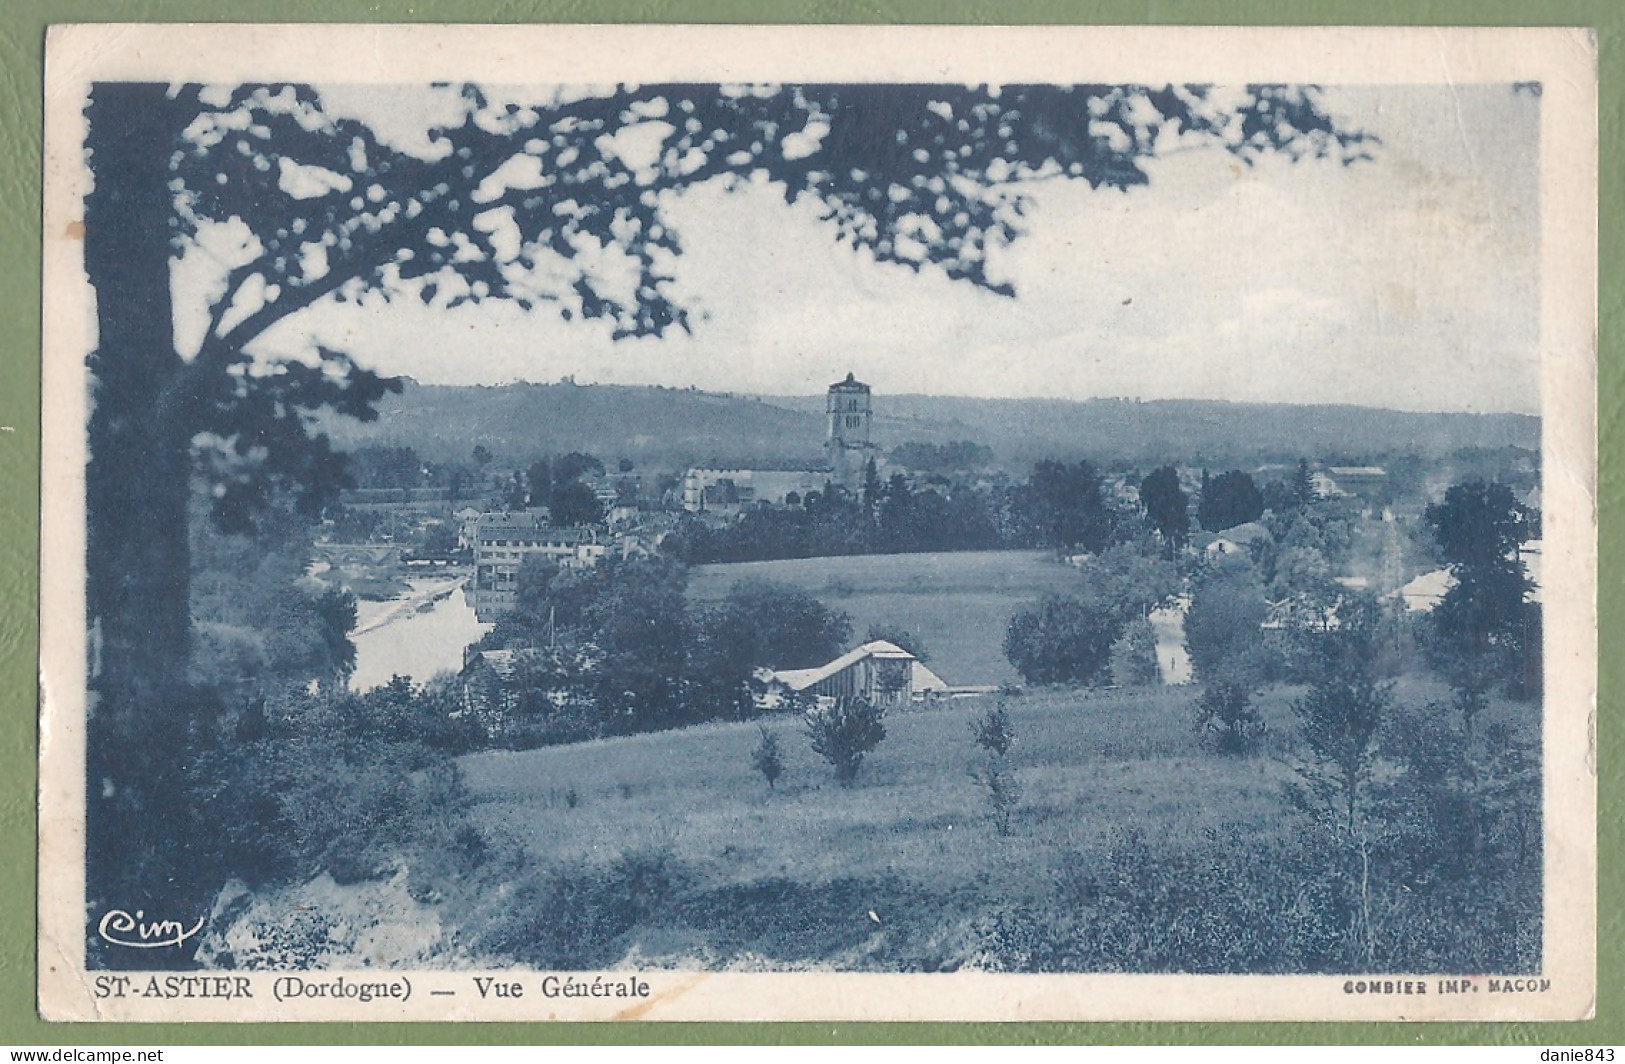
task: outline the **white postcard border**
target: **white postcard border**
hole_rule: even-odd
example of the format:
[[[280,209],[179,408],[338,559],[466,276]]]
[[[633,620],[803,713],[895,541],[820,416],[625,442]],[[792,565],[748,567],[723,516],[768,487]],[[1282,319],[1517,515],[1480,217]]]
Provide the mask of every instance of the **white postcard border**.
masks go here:
[[[751,27],[133,25],[56,27],[51,31],[46,75],[42,655],[39,987],[41,1012],[52,1020],[682,1019],[687,1020],[1207,1020],[1578,1019],[1594,1009],[1596,965],[1596,420],[1596,41],[1578,29]],[[639,972],[651,995],[642,999],[545,997],[542,973],[514,974],[528,989],[519,1001],[477,1003],[468,972],[310,972],[311,979],[410,980],[410,1000],[277,1002],[271,984],[279,973],[232,973],[253,982],[252,1000],[98,998],[96,981],[119,974],[84,970],[83,852],[85,667],[83,486],[87,379],[83,356],[94,343],[94,301],[81,269],[83,102],[91,80],[288,81],[418,82],[447,79],[534,83],[538,70],[549,84],[643,81],[1312,82],[1327,84],[1543,82],[1541,204],[1544,574],[1546,588],[1545,791],[1545,991],[1453,994],[1356,993],[1359,976],[993,975],[774,974]],[[430,996],[440,986],[456,989],[456,997]],[[634,973],[586,973],[621,981]]]

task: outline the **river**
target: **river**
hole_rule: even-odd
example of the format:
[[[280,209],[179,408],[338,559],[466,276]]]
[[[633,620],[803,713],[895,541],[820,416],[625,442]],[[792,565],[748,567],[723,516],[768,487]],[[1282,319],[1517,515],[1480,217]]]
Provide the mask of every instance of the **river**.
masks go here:
[[[348,686],[360,692],[388,682],[394,675],[403,675],[420,684],[440,672],[460,670],[464,646],[479,639],[491,626],[477,621],[462,589],[467,577],[444,576],[409,579],[409,591],[386,602],[358,602],[358,622],[351,636],[356,648],[356,667]]]

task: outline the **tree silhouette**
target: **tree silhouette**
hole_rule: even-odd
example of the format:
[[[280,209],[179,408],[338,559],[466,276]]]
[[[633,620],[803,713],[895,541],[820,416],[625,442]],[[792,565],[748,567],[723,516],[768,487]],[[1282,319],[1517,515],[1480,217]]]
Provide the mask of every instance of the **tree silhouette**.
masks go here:
[[[1204,484],[1198,510],[1198,517],[1203,528],[1209,531],[1221,531],[1261,518],[1264,508],[1263,498],[1251,476],[1243,472],[1233,470],[1213,478]]]
[[[832,235],[880,262],[927,269],[1004,294],[1010,286],[987,273],[988,251],[1019,236],[1027,181],[1065,178],[1120,190],[1148,182],[1145,161],[1167,147],[1209,142],[1248,162],[1262,155],[1362,157],[1365,137],[1334,128],[1310,89],[1260,85],[1224,99],[1200,86],[632,86],[525,101],[498,100],[476,86],[438,88],[457,102],[456,115],[412,151],[326,108],[317,89],[294,85],[205,86],[99,82],[90,91],[86,148],[94,183],[85,203],[84,267],[97,299],[87,483],[87,604],[94,654],[90,748],[92,870],[119,869],[125,907],[174,894],[180,864],[154,827],[183,795],[175,753],[203,742],[211,711],[183,684],[190,639],[186,506],[194,475],[205,481],[216,521],[240,529],[272,493],[290,493],[311,513],[346,483],[342,463],[310,421],[322,407],[365,419],[394,383],[328,349],[313,363],[256,359],[254,344],[279,324],[320,303],[412,299],[440,308],[495,298],[607,324],[617,338],[658,335],[692,323],[668,286],[683,245],[664,213],[668,194],[707,182],[767,179],[790,201],[816,201]],[[180,256],[232,233],[240,245],[208,302],[204,331],[194,351],[178,346],[170,269]],[[654,150],[632,152],[621,133]]]
[[[1080,549],[1096,553],[1105,548],[1111,533],[1112,516],[1104,503],[1102,477],[1091,463],[1083,460],[1073,465],[1046,458],[1035,465],[1027,483],[1016,490],[1017,504],[1038,540],[1043,545],[1063,550]]]
[[[1047,594],[1037,603],[1015,614],[1007,627],[1003,646],[1006,657],[1028,683],[1043,684],[1067,683],[1093,685],[1109,682],[1110,650],[1125,629],[1124,617],[1112,604],[1085,597]]]
[[[1189,532],[1188,498],[1181,485],[1177,470],[1172,466],[1164,466],[1147,475],[1139,486],[1140,498],[1150,520],[1163,539],[1167,553],[1170,557],[1183,546]]]
[[[1307,459],[1300,458],[1293,475],[1289,488],[1293,504],[1300,507],[1311,505],[1319,500],[1319,492]]]
[[[1431,615],[1433,658],[1454,688],[1468,729],[1496,680],[1506,680],[1516,693],[1531,693],[1539,689],[1540,609],[1530,598],[1533,587],[1519,553],[1521,545],[1538,535],[1538,513],[1519,503],[1508,486],[1477,480],[1450,486],[1442,501],[1429,505],[1424,516],[1456,581]]]

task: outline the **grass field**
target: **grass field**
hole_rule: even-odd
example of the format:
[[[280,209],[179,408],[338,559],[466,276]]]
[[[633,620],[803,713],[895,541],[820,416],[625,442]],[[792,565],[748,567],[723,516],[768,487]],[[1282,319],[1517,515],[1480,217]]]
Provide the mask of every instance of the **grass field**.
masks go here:
[[[985,794],[969,772],[978,755],[968,725],[989,703],[976,699],[887,715],[887,737],[864,763],[855,788],[842,789],[812,751],[796,717],[769,717],[786,755],[786,774],[771,793],[749,760],[760,735],[756,723],[731,723],[528,751],[481,753],[461,760],[479,828],[505,852],[523,854],[512,875],[532,882],[526,907],[542,914],[516,925],[512,895],[469,921],[498,952],[524,963],[591,967],[626,962],[658,967],[934,970],[971,965],[1047,970],[1312,970],[1342,946],[1323,935],[1329,874],[1319,866],[1318,828],[1284,799],[1295,739],[1288,689],[1269,692],[1260,701],[1270,731],[1252,756],[1218,756],[1192,731],[1191,688],[1096,692],[1044,690],[1006,700],[1017,739],[1010,756],[1022,791],[1010,834],[995,831]],[[1397,926],[1435,926],[1438,916],[1396,886]],[[566,941],[557,940],[560,927],[600,929]],[[1417,968],[1440,962],[1413,955],[1390,963]],[[1516,963],[1489,957],[1479,971]]]
[[[1069,592],[1079,588],[1078,574],[1045,552],[966,552],[835,557],[696,566],[691,576],[690,596],[698,601],[720,599],[738,579],[766,579],[800,587],[851,617],[854,639],[860,639],[872,624],[901,626],[921,637],[930,655],[930,667],[952,685],[991,685],[1020,680],[1002,653],[1003,636],[1014,613],[1046,592]]]

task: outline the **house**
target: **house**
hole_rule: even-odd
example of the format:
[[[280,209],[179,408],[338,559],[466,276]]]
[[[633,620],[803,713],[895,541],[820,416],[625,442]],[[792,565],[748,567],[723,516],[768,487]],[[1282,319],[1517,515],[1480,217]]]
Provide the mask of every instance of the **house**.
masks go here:
[[[591,643],[572,648],[506,648],[489,650],[467,649],[459,678],[463,703],[459,714],[477,723],[492,742],[516,741],[529,745],[581,740],[594,734],[592,698],[586,680],[601,662],[600,652]]]
[[[1330,490],[1322,493],[1330,497],[1345,495],[1353,495],[1365,498],[1381,498],[1388,487],[1388,474],[1384,468],[1376,466],[1334,466],[1327,469],[1331,482]]]
[[[495,718],[511,712],[517,700],[517,690],[514,682],[517,663],[517,653],[510,649],[465,651],[465,665],[459,677],[461,682],[463,711],[473,713],[482,718]]]
[[[1392,593],[1391,597],[1397,597],[1403,604],[1407,612],[1416,613],[1430,612],[1442,601],[1444,597],[1458,582],[1449,569],[1438,569],[1419,575]]]
[[[1200,547],[1210,556],[1236,555],[1247,559],[1254,545],[1269,542],[1272,538],[1266,527],[1257,522],[1246,522],[1216,534],[1200,533],[1192,537],[1192,545]]]
[[[948,685],[909,652],[888,641],[878,640],[860,646],[817,668],[774,671],[772,681],[790,692],[815,697],[860,697],[879,705],[892,706],[905,705],[918,695],[922,697],[929,692],[948,693]]]

